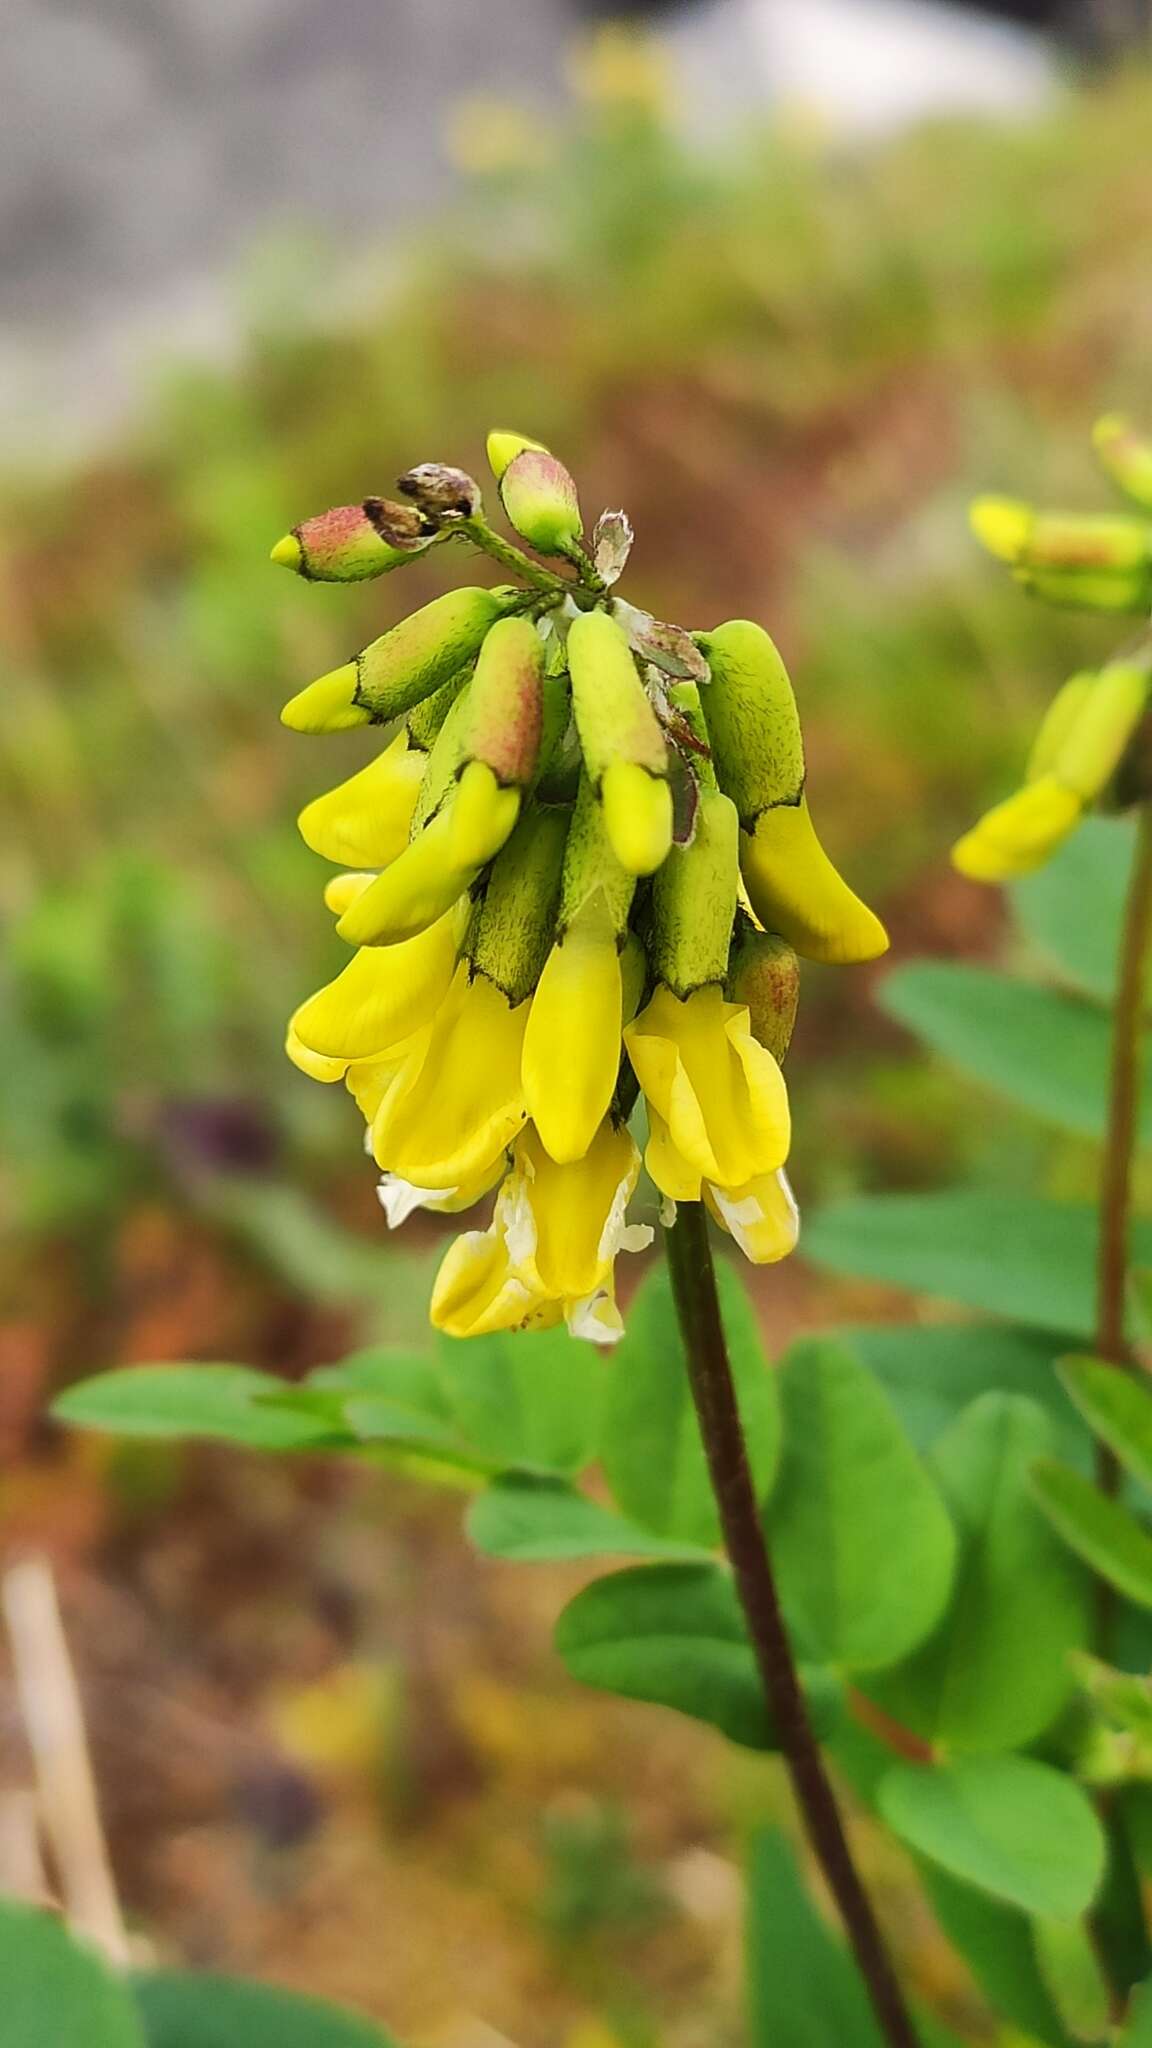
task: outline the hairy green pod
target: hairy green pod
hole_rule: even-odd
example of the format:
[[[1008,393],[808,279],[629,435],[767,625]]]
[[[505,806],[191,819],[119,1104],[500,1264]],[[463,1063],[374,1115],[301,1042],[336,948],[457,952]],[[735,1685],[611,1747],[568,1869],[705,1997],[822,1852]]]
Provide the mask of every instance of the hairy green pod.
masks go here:
[[[598,792],[606,769],[613,761],[624,760],[646,770],[652,776],[665,777],[668,767],[667,749],[658,719],[645,690],[623,628],[606,612],[599,609],[581,614],[570,623],[567,645],[574,713],[583,756],[594,787]]]
[[[782,805],[798,805],[803,794],[805,771],[803,740],[795,698],[784,663],[769,635],[755,622],[734,620],[696,638],[711,668],[712,681],[700,691],[719,784],[736,805],[742,827],[750,831],[764,810]]]
[[[625,934],[637,880],[620,862],[609,840],[602,806],[597,800],[588,775],[581,777],[567,840],[558,915],[560,936],[599,897],[617,939]]]
[[[730,1000],[748,1007],[753,1035],[782,1063],[789,1049],[797,1016],[800,988],[800,962],[793,947],[777,934],[760,930],[741,912],[729,960],[726,992]]]
[[[652,887],[652,933],[648,952],[655,975],[682,1001],[705,984],[723,982],[727,972],[731,937],[737,908],[739,867],[739,820],[734,802],[717,789],[701,788],[694,836],[689,846],[673,846],[654,876]]]
[[[527,786],[534,778],[540,754],[543,719],[544,647],[534,622],[522,616],[501,619],[489,630],[482,644],[470,688],[463,741],[466,757],[486,761],[502,784]]]
[[[473,966],[499,987],[513,1006],[526,999],[538,982],[554,938],[568,823],[567,810],[529,804],[493,865],[468,951]]]
[[[371,644],[356,658],[356,699],[374,722],[383,722],[406,713],[450,679],[475,656],[491,627],[523,599],[521,594],[476,587],[466,587],[446,593],[403,620]]]

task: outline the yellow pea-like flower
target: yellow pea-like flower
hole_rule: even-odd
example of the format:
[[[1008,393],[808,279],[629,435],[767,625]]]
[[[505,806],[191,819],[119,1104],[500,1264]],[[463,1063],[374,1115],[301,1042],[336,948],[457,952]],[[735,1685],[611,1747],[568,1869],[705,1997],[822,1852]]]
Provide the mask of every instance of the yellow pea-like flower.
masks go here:
[[[319,855],[352,869],[382,868],[390,864],[407,846],[415,806],[427,764],[426,754],[410,745],[406,731],[401,731],[375,761],[306,806],[297,822],[306,844]]]
[[[652,1229],[625,1223],[626,1206],[639,1178],[640,1152],[628,1132],[605,1117],[581,1159],[560,1166],[549,1155],[531,1124],[515,1144],[514,1173],[521,1174],[536,1239],[530,1261],[542,1290],[571,1304],[590,1300],[611,1281],[615,1259],[621,1250],[640,1251],[652,1240]]]
[[[473,886],[484,864],[498,852],[513,829],[520,808],[520,791],[499,789],[491,770],[481,763],[471,763],[441,810],[364,892],[347,908],[336,929],[351,946],[390,946],[417,935],[446,914]]]
[[[826,853],[814,830],[805,798],[795,805],[782,805],[762,812],[751,832],[741,833],[740,867],[749,902],[761,924],[783,936],[802,956],[819,961],[844,964],[874,959],[888,950],[888,934],[879,919],[846,883]]]
[[[640,1155],[628,1132],[605,1120],[582,1161],[560,1166],[549,1157],[530,1126],[515,1143],[512,1166],[498,1194],[491,1225],[486,1231],[467,1233],[449,1249],[435,1284],[431,1309],[432,1323],[452,1335],[462,1336],[547,1325],[565,1318],[572,1333],[599,1344],[614,1343],[623,1330],[615,1300],[614,1265],[620,1251],[641,1251],[652,1239],[650,1227],[627,1225],[626,1208],[639,1176]]]
[[[798,1242],[800,1226],[799,1211],[786,1173],[781,1168],[774,1173],[761,1176],[742,1187],[727,1189],[705,1183],[704,1200],[715,1220],[734,1240],[751,1263],[758,1265],[773,1264],[790,1255]]]
[[[1110,663],[1098,676],[1075,675],[1056,697],[1043,723],[1028,764],[1029,780],[1014,794],[988,811],[955,845],[952,856],[955,867],[973,880],[996,883],[1029,873],[1044,863],[1075,830],[1089,805],[1102,794],[1113,777],[1148,703],[1149,673],[1146,662],[1123,660]]]
[[[346,1064],[384,1054],[428,1020],[449,991],[456,965],[460,937],[459,920],[450,912],[416,937],[388,949],[364,948],[358,950],[336,979],[307,1000],[294,1014],[291,1028],[297,1040],[313,1054]]]
[[[666,1126],[671,1145],[693,1173],[722,1187],[738,1187],[783,1165],[789,1151],[790,1121],[787,1093],[778,1062],[752,1035],[747,1008],[727,1002],[720,987],[706,986],[682,1001],[662,986],[624,1034],[631,1062],[647,1101]],[[649,1171],[663,1193],[677,1200],[677,1190],[660,1179],[661,1147],[650,1148]]]
[[[1026,874],[1043,864],[1070,835],[1082,818],[1083,804],[1079,796],[1048,774],[1028,784],[985,814],[955,845],[951,858],[958,871],[977,881],[998,882]]]
[[[654,874],[668,855],[672,843],[673,811],[671,791],[668,782],[631,761],[611,761],[603,776],[601,791],[607,836],[623,868],[634,876]]]
[[[576,919],[552,949],[532,999],[522,1054],[525,1102],[547,1153],[560,1164],[578,1160],[585,1155],[611,1103],[620,1064],[624,998],[618,939],[607,917],[595,905]]]
[[[373,1124],[372,1143],[378,1165],[419,1186],[437,1189],[456,1188],[489,1166],[514,1139],[527,1117],[520,1071],[528,1004],[512,1007],[493,984],[461,962],[450,989],[436,1013],[429,1038],[409,1070],[401,1070],[386,1092]]]

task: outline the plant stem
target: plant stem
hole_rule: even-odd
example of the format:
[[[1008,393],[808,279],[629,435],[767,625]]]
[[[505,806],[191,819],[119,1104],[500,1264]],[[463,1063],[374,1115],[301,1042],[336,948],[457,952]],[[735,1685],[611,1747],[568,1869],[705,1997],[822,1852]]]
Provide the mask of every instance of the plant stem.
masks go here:
[[[1100,1181],[1100,1233],[1097,1272],[1096,1354],[1105,1361],[1132,1368],[1136,1362],[1126,1336],[1127,1276],[1132,1196],[1131,1184],[1140,1097],[1145,992],[1152,938],[1152,806],[1142,805],[1138,815],[1138,832],[1125,911],[1113,1021],[1109,1112]]]
[[[1132,1200],[1132,1178],[1141,1090],[1145,995],[1152,938],[1152,805],[1140,809],[1118,958],[1118,973],[1113,1015],[1109,1108],[1100,1179],[1100,1226],[1097,1256],[1095,1350],[1097,1357],[1120,1368],[1135,1369],[1138,1363],[1127,1338],[1127,1281]],[[1093,1917],[1096,1947],[1112,1989],[1115,2010],[1122,2013],[1130,1985],[1146,1968],[1147,1944],[1137,1885],[1127,1893],[1114,1881],[1111,1898],[1104,1898]],[[1109,1656],[1116,1601],[1112,1585],[1098,1577],[1095,1588],[1095,1639],[1098,1655]],[[1110,1802],[1100,1799],[1101,1817],[1109,1837],[1112,1874],[1131,1870],[1131,1853]],[[1096,1481],[1107,1496],[1114,1497],[1120,1488],[1121,1463],[1107,1444],[1097,1444]]]
[[[879,2025],[889,2048],[918,2048],[918,2038],[869,1899],[856,1868],[836,1800],[813,1731],[782,1612],[758,1508],[721,1317],[705,1212],[700,1202],[680,1204],[676,1221],[666,1233],[666,1248],[692,1392],[727,1549],[767,1701],[809,1840],[840,1912]]]
[[[535,561],[519,548],[492,529],[480,514],[459,521],[451,530],[471,541],[475,546],[519,579],[542,591],[554,592],[558,601],[573,593],[574,586],[570,579],[559,575]]]

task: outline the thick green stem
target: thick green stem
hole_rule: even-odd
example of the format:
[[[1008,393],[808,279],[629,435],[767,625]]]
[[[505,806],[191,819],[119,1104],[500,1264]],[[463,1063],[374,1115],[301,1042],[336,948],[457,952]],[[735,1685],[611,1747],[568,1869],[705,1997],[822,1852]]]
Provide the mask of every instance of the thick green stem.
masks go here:
[[[537,590],[554,593],[558,602],[576,589],[571,580],[547,569],[490,527],[482,515],[478,514],[458,522],[452,530],[468,540],[517,578]]]
[[[683,1203],[666,1237],[667,1253],[694,1401],[725,1542],[771,1715],[809,1840],[838,1907],[883,2036],[890,2048],[918,2048],[918,2038],[873,1910],[858,1873],[812,1727],[779,1600],[751,1474],[719,1306],[706,1217],[701,1203]]]

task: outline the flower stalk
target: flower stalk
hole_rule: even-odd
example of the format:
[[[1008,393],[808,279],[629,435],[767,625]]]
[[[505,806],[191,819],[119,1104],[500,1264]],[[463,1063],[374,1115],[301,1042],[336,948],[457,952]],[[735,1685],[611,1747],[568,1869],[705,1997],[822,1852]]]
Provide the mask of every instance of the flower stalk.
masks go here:
[[[676,1221],[665,1231],[665,1243],[694,1402],[724,1537],[769,1709],[809,1841],[839,1910],[882,2035],[891,2048],[919,2048],[918,2037],[883,1936],[858,1871],[812,1727],[779,1599],[752,1478],[720,1311],[706,1216],[699,1202],[679,1207]]]
[[[1120,946],[1113,1027],[1109,1112],[1101,1175],[1100,1201],[1101,1217],[1097,1275],[1096,1354],[1107,1363],[1131,1367],[1136,1364],[1126,1332],[1127,1273],[1132,1200],[1132,1179],[1140,1101],[1145,993],[1152,942],[1152,807],[1144,803],[1138,813],[1137,835]]]

